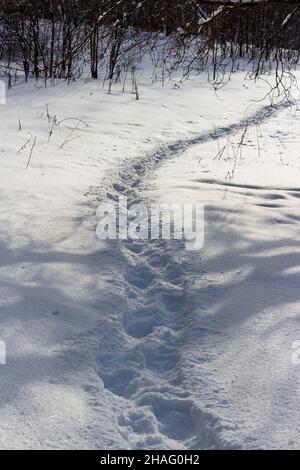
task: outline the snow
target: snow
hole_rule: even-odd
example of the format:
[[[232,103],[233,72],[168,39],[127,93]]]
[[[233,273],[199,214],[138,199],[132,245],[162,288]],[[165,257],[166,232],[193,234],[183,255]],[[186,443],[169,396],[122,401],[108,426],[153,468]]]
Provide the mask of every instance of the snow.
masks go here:
[[[179,88],[151,83],[146,75],[139,80],[140,102],[130,93],[120,93],[117,86],[110,95],[97,82],[85,81],[45,88],[30,83],[19,85],[9,91],[6,105],[0,107],[1,161],[0,261],[1,341],[6,341],[7,365],[0,365],[0,448],[139,449],[251,448],[297,447],[299,436],[299,374],[292,362],[292,342],[299,340],[298,325],[299,314],[298,225],[299,174],[298,153],[299,111],[281,104],[270,110],[267,100],[258,102],[266,93],[266,82],[244,81],[244,73],[236,73],[227,86],[215,93],[204,77],[195,77]],[[96,211],[98,204],[122,195],[127,195],[130,201],[199,202],[206,204],[206,242],[202,252],[187,252],[182,241],[102,241],[96,238]],[[235,160],[233,150],[238,148],[245,122],[249,125],[242,151]],[[36,143],[27,169],[30,152],[35,137]],[[220,158],[215,158],[224,145],[225,150]]]
[[[220,147],[230,147],[219,161],[214,159],[219,149],[213,140],[189,148],[181,156],[171,160],[166,168],[159,169],[155,175],[151,196],[165,201],[200,201],[206,204],[206,247],[198,256],[186,254],[185,262],[188,266],[188,291],[193,307],[192,321],[189,325],[181,362],[184,366],[184,389],[189,390],[195,404],[201,404],[222,423],[216,432],[225,448],[297,448],[299,444],[299,422],[298,409],[300,376],[291,359],[292,344],[299,336],[299,253],[298,240],[300,215],[299,210],[299,157],[298,153],[299,111],[293,107],[280,112],[270,120],[248,129],[242,155],[238,160],[237,170],[232,180],[225,177],[231,173],[235,158],[226,134],[218,140]],[[241,135],[230,134],[229,137],[236,149]],[[257,149],[257,133],[260,141],[261,155]]]

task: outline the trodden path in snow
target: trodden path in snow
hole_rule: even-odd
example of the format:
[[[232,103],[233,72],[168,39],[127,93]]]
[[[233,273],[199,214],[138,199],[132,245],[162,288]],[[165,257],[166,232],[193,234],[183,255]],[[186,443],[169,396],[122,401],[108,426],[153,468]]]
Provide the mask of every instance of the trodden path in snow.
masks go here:
[[[187,361],[185,352],[188,348],[199,299],[198,286],[204,276],[192,252],[186,252],[183,241],[140,241],[128,240],[123,242],[107,242],[107,248],[111,247],[111,264],[118,272],[119,303],[114,305],[114,314],[103,322],[102,328],[101,349],[97,358],[99,376],[112,402],[120,435],[131,449],[155,448],[170,449],[229,448],[240,447],[229,437],[237,428],[237,423],[221,419],[205,402],[201,403],[192,390],[193,378],[189,377],[189,387],[185,386],[186,373],[192,369]],[[205,132],[195,138],[181,140],[164,146],[121,167],[118,176],[101,200],[118,201],[119,196],[127,195],[129,203],[148,202],[145,191],[151,177],[151,172],[165,161],[185,151],[195,145],[235,134],[243,129],[245,125],[249,128],[267,121],[289,104],[284,103],[276,107],[263,107],[254,114],[237,123]],[[203,354],[195,353],[194,361],[207,362],[215,352],[206,345],[208,335],[218,341],[218,331],[209,331],[204,327],[198,338],[198,345]],[[201,383],[201,377],[197,377],[197,388]]]

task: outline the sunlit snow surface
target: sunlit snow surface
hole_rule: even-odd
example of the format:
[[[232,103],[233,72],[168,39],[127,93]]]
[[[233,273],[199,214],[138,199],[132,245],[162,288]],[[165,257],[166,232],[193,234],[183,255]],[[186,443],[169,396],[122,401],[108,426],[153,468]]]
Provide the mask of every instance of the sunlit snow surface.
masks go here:
[[[46,88],[22,84],[9,91],[7,104],[0,107],[1,220],[0,245],[0,291],[1,339],[7,346],[7,365],[0,365],[0,448],[120,448],[133,449],[266,448],[299,446],[299,392],[300,366],[292,363],[292,342],[299,340],[299,245],[300,211],[299,114],[297,104],[268,109],[269,100],[259,101],[266,93],[266,83],[245,81],[242,72],[216,94],[205,78],[196,77],[179,88],[155,85],[145,78],[140,83],[140,102],[132,94],[115,91],[110,96],[98,83],[83,82]],[[202,252],[187,252],[181,241],[99,241],[96,236],[96,210],[99,203],[116,198],[125,193],[132,202],[200,202],[206,205],[206,240]],[[241,151],[236,153],[246,122],[247,130]],[[54,115],[57,121],[69,118],[51,131]],[[28,158],[35,137],[37,141],[27,170]],[[220,159],[215,156],[225,147]]]

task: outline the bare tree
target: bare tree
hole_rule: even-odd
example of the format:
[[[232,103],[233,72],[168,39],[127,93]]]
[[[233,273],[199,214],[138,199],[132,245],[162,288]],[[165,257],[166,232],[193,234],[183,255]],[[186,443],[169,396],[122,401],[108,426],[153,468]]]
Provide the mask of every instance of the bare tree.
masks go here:
[[[160,67],[164,77],[180,69],[185,79],[192,72],[208,71],[215,82],[221,82],[225,74],[234,70],[240,59],[252,62],[254,78],[264,73],[268,62],[276,72],[276,87],[283,85],[285,76],[299,60],[300,48],[300,0],[86,0],[0,0],[0,46],[1,70],[11,78],[15,74],[23,74],[26,80],[31,77],[47,79],[65,78],[70,80],[82,75],[85,64],[89,64],[90,76],[95,79],[103,77],[109,80],[110,86],[148,53],[153,58],[154,68]]]

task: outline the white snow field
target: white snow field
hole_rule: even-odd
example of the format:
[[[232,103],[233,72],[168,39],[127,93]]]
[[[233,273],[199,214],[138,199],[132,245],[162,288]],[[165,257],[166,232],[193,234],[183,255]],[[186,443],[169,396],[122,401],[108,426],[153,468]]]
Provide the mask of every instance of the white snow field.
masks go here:
[[[179,88],[151,83],[147,76],[140,81],[140,102],[130,93],[114,90],[110,96],[98,82],[84,81],[45,88],[31,83],[18,85],[8,92],[7,104],[0,107],[0,183],[1,199],[0,222],[0,341],[6,342],[7,362],[0,366],[0,449],[205,449],[298,448],[300,440],[300,416],[299,401],[300,367],[292,358],[294,341],[300,340],[300,248],[300,159],[300,115],[297,102],[269,107],[265,81],[244,81],[244,73],[236,73],[225,87],[215,93],[205,77],[195,77]],[[100,241],[96,236],[96,207],[107,200],[116,200],[122,193],[132,202],[200,202],[206,204],[206,231],[203,251],[186,251],[182,241]]]

